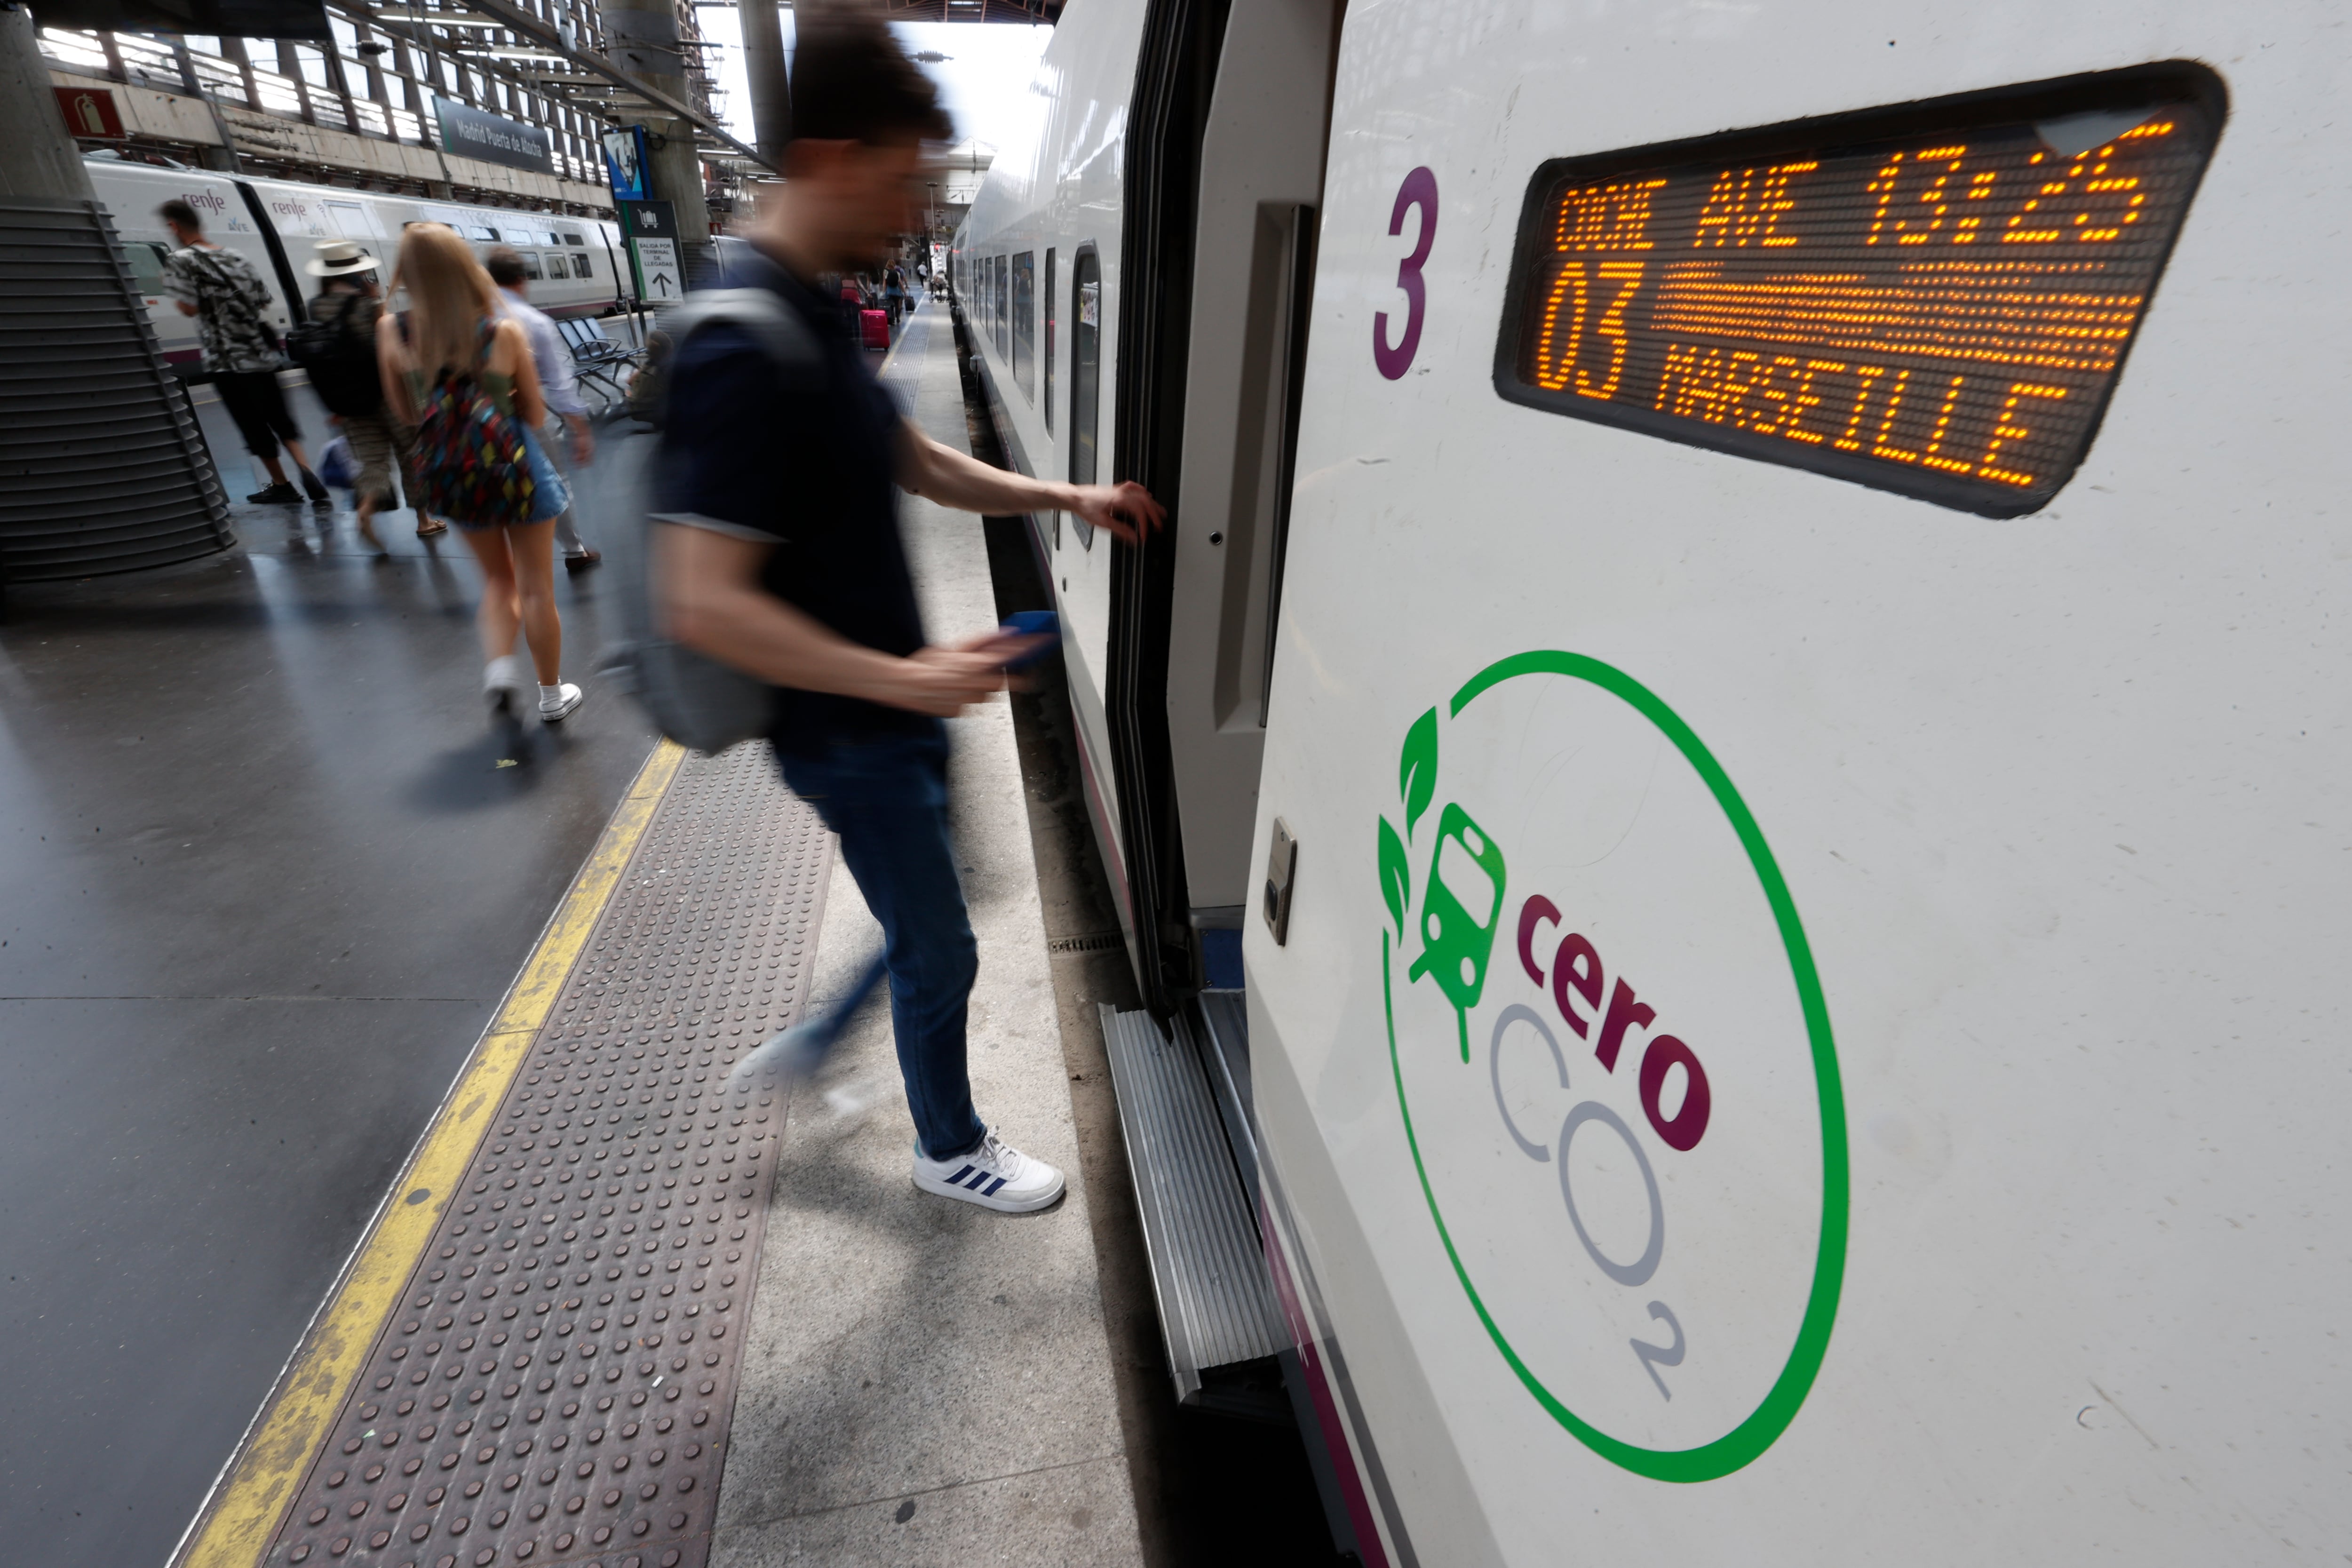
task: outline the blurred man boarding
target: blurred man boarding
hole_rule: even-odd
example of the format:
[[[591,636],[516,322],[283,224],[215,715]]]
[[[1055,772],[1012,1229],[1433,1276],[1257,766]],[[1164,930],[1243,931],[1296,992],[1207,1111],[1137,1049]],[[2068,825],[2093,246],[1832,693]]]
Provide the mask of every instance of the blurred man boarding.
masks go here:
[[[1142,488],[1051,485],[987,467],[920,434],[877,381],[841,307],[817,279],[875,266],[917,218],[923,144],[952,134],[930,87],[880,23],[853,12],[803,8],[792,82],[796,136],[785,151],[786,177],[737,276],[764,311],[787,313],[807,352],[779,354],[751,324],[722,319],[688,331],[675,354],[657,486],[656,572],[668,636],[774,688],[770,736],[786,783],[824,817],[884,935],[898,1053],[915,1131],[912,1178],[920,1190],[1012,1213],[1044,1209],[1063,1194],[1063,1173],[1012,1147],[978,1117],[967,1074],[966,1009],[978,963],[949,830],[947,718],[988,698],[1034,639],[994,630],[946,647],[928,641],[897,519],[894,485],[942,505],[989,513],[1066,510],[1128,540],[1161,515]]]

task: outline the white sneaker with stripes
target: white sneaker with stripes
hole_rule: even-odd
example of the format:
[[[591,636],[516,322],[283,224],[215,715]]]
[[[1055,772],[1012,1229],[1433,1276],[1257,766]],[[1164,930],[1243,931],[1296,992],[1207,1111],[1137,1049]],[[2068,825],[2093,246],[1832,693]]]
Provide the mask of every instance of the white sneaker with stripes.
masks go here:
[[[1052,1165],[1024,1154],[1003,1142],[992,1131],[977,1149],[946,1161],[930,1161],[917,1145],[913,1163],[913,1182],[921,1190],[1006,1213],[1028,1213],[1045,1208],[1062,1198],[1066,1184],[1063,1173]]]

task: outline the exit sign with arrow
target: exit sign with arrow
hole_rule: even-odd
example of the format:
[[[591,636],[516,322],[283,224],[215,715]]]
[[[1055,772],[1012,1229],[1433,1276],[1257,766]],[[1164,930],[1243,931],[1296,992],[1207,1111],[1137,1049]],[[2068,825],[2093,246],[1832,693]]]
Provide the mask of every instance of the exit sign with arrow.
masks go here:
[[[628,242],[636,267],[639,297],[647,301],[665,302],[681,298],[684,290],[676,242],[667,238],[633,237]]]

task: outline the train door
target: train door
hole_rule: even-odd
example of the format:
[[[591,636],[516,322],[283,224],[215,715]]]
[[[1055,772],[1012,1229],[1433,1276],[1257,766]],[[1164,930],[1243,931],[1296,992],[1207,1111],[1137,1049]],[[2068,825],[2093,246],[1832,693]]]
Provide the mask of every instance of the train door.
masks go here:
[[[1240,941],[1265,712],[1270,637],[1276,619],[1297,382],[1328,121],[1329,89],[1341,0],[1290,0],[1235,7],[1197,0],[1149,7],[1129,121],[1115,442],[1119,477],[1139,479],[1171,505],[1174,526],[1145,550],[1114,554],[1108,710],[1118,769],[1120,845],[1139,977],[1155,1006],[1166,1007],[1202,985],[1240,986]]]
[[[343,237],[343,223],[367,227],[364,213],[334,212],[323,189],[268,179],[239,182],[260,226],[261,235],[270,255],[271,272],[287,298],[291,320],[307,320],[309,300],[319,283],[305,271],[319,241]],[[358,203],[336,203],[346,208],[358,207]]]

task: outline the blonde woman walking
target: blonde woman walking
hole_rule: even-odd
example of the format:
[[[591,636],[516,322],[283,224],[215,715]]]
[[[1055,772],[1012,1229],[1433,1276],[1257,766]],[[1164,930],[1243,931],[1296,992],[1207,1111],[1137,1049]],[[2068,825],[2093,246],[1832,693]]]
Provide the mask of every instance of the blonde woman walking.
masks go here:
[[[529,344],[518,324],[500,316],[492,280],[461,238],[445,225],[418,222],[404,232],[391,289],[405,295],[407,309],[381,321],[376,341],[386,399],[396,416],[415,428],[418,510],[454,524],[484,573],[484,595],[477,622],[487,663],[483,689],[494,713],[515,714],[527,689],[515,649],[518,632],[527,640],[537,678],[539,714],[545,722],[558,722],[580,705],[583,693],[561,679],[562,630],[552,588],[554,521],[570,503],[565,486],[537,438],[547,410]]]

